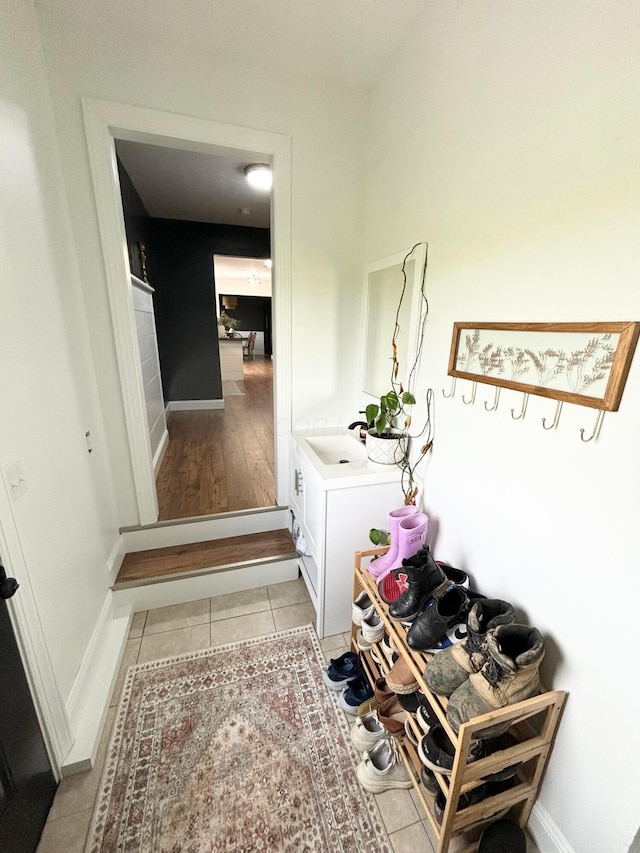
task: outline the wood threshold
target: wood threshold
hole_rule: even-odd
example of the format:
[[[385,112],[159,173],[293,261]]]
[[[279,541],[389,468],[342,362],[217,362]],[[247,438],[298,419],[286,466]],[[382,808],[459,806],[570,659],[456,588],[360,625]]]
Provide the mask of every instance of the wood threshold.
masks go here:
[[[226,571],[243,565],[267,563],[277,560],[295,558],[297,554],[290,533],[287,529],[277,530],[163,548],[132,552],[126,555],[114,584],[114,589],[122,588],[167,580],[176,577],[185,577],[213,571]]]

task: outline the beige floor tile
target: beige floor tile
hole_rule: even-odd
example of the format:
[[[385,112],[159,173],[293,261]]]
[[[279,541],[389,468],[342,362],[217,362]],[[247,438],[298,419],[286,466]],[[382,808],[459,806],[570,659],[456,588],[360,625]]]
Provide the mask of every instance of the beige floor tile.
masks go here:
[[[211,645],[216,646],[264,635],[275,632],[275,625],[271,611],[262,611],[257,613],[214,622],[211,623]]]
[[[304,581],[301,577],[295,580],[273,585],[267,587],[272,609],[279,608],[295,604],[299,604],[311,601]]]
[[[419,822],[421,816],[417,810],[412,799],[410,790],[396,789],[398,790],[389,790],[375,796],[382,819],[389,834]]]
[[[48,820],[53,820],[79,812],[94,807],[95,800],[99,787],[116,711],[116,708],[109,708],[94,767],[89,771],[69,776],[62,779],[56,793]]]
[[[326,637],[319,641],[321,647],[323,651],[328,651],[339,648],[342,648],[345,644],[344,638],[342,634],[337,634]]]
[[[147,611],[139,611],[141,612],[134,613],[129,634],[129,639],[134,638],[141,637],[143,633],[147,615]]]
[[[342,636],[343,636],[345,644],[349,647],[351,646],[351,633],[350,631],[348,632],[344,632]]]
[[[394,852],[395,853],[431,853],[432,849],[429,839],[421,822],[417,822],[409,826],[395,832],[389,836]]]
[[[128,668],[137,663],[142,637],[130,639],[127,641],[118,676],[111,695],[110,705],[114,706],[118,704]]]
[[[278,608],[272,611],[277,632],[278,631],[309,624],[315,624],[315,618],[316,614],[313,606],[310,602]]]
[[[210,644],[210,624],[198,625],[142,637],[138,663],[146,662],[174,656],[207,648]]]
[[[154,609],[148,611],[144,631],[144,637],[166,631],[190,627],[210,622],[210,598],[206,598],[177,605]]]
[[[211,620],[215,621],[237,617],[263,611],[270,610],[270,601],[266,586],[259,588],[222,595],[211,598]]]
[[[65,817],[47,821],[36,853],[80,853],[84,851],[86,839],[93,809],[90,808]]]
[[[346,646],[342,646],[336,649],[332,649],[324,652],[325,659],[328,663],[332,659],[336,659],[349,650]]]

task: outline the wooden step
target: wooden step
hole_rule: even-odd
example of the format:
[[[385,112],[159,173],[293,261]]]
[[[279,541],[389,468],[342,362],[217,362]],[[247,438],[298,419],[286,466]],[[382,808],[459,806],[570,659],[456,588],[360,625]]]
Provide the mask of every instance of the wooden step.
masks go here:
[[[294,559],[297,555],[290,533],[287,528],[227,538],[128,553],[125,557],[113,587],[114,591],[209,573],[228,571],[244,567]]]

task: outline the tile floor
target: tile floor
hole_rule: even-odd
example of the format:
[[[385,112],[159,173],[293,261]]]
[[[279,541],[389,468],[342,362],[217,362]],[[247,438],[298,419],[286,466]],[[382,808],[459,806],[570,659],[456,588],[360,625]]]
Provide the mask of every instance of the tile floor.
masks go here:
[[[184,604],[135,613],[120,671],[111,699],[111,703],[95,766],[91,771],[61,780],[37,853],[83,853],[115,713],[127,668],[132,665],[253,637],[313,622],[314,611],[302,578],[297,580]],[[421,819],[422,809],[413,791],[400,790],[374,795],[395,853],[430,853],[434,847],[431,828],[426,819]],[[349,634],[340,634],[320,640],[326,658],[336,657],[348,649]],[[534,844],[529,840],[527,853],[539,853]]]

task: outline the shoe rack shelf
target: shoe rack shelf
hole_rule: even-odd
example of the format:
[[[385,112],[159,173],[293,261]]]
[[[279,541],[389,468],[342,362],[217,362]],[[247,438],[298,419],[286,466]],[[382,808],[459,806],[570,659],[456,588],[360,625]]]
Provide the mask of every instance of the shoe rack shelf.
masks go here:
[[[430,823],[438,845],[436,853],[447,853],[454,836],[466,834],[467,843],[456,853],[476,853],[480,831],[490,822],[506,814],[524,830],[537,796],[554,741],[566,695],[565,691],[546,691],[525,701],[473,718],[461,726],[457,735],[446,718],[447,698],[431,692],[424,680],[423,672],[432,655],[411,650],[406,643],[407,628],[389,617],[387,604],[379,597],[375,579],[366,570],[371,558],[386,553],[387,547],[355,552],[354,586],[353,599],[365,590],[382,620],[395,650],[405,658],[421,690],[454,746],[455,754],[451,775],[434,774],[447,803],[440,824],[435,816],[434,798],[420,782],[420,770],[423,766],[412,739],[407,734],[398,739],[398,749],[413,781],[415,790]],[[482,731],[498,723],[509,722],[509,732],[519,741],[510,747],[468,764],[469,751],[473,739],[482,737]],[[488,776],[519,763],[515,785],[509,789],[465,808],[458,808],[460,797],[476,788]],[[386,675],[391,667],[380,644],[374,644],[371,650],[361,651],[356,644],[357,627],[352,627],[352,648],[361,655],[365,671],[372,685],[378,677]],[[423,734],[413,716],[408,714],[408,723],[413,733],[413,738],[417,743]]]

